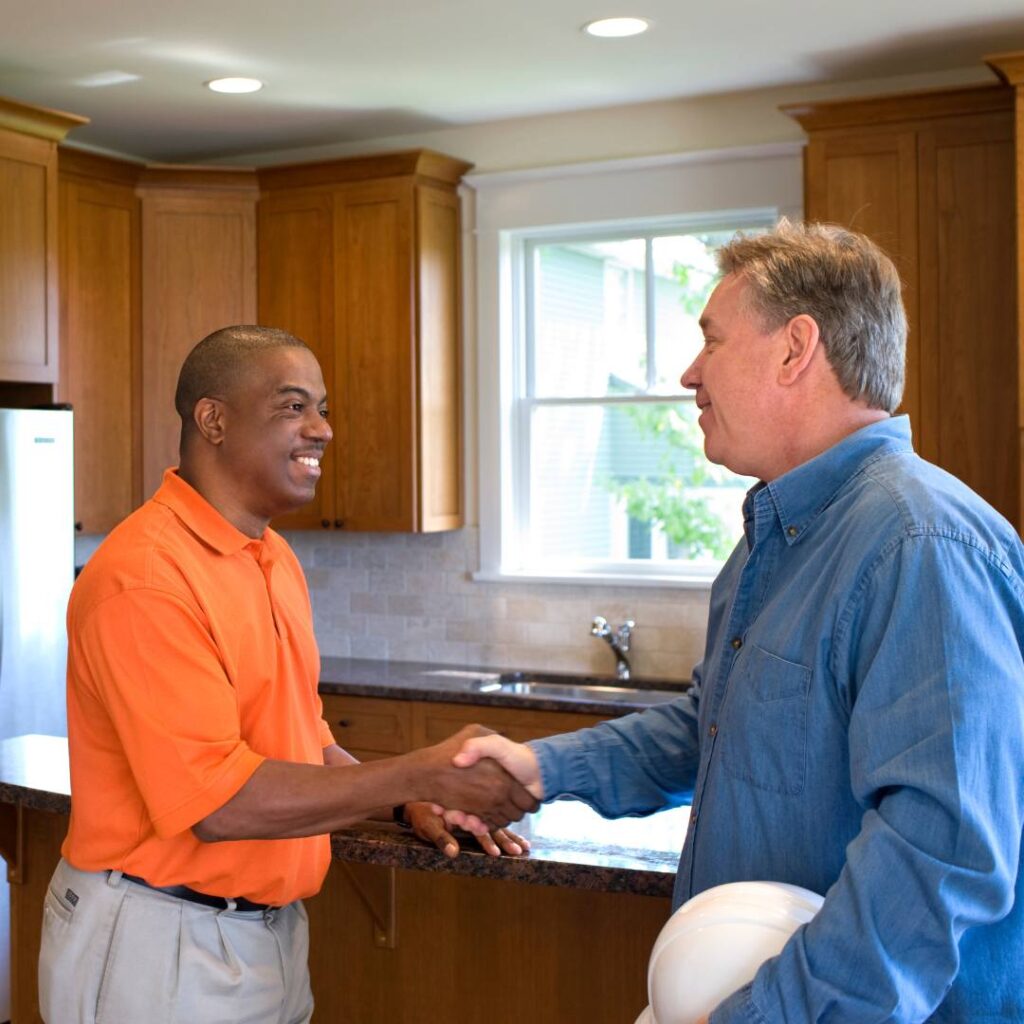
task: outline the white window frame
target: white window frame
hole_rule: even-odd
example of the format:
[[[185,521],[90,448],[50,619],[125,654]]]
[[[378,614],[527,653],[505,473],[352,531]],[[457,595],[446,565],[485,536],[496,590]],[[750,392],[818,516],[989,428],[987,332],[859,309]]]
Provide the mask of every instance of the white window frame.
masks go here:
[[[585,571],[548,573],[513,562],[513,554],[521,549],[518,532],[525,492],[521,485],[524,468],[517,451],[516,417],[524,414],[516,397],[524,392],[524,309],[523,248],[530,240],[560,240],[588,234],[605,238],[620,231],[626,238],[647,231],[665,234],[706,229],[741,222],[769,222],[781,215],[801,217],[802,205],[801,147],[793,143],[753,148],[467,177],[467,264],[471,265],[466,292],[472,295],[466,369],[476,369],[476,402],[467,411],[469,425],[476,421],[477,452],[466,451],[479,487],[480,567],[474,579],[709,588],[715,567],[703,572],[633,561],[590,563]],[[680,395],[652,396],[650,401],[680,400]]]

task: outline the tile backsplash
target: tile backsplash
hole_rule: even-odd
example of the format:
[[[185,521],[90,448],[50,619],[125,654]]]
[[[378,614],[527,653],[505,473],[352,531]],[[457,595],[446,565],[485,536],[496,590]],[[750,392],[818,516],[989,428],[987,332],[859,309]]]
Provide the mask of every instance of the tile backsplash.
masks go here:
[[[636,676],[686,679],[702,654],[708,607],[708,591],[645,587],[474,581],[471,576],[478,566],[478,529],[468,528],[439,534],[364,534],[293,532],[286,534],[305,570],[311,594],[317,636],[322,654],[397,660],[422,660],[513,669],[613,673],[615,657],[605,643],[589,635],[593,615],[603,614],[614,627],[629,617],[638,623],[630,656]]]

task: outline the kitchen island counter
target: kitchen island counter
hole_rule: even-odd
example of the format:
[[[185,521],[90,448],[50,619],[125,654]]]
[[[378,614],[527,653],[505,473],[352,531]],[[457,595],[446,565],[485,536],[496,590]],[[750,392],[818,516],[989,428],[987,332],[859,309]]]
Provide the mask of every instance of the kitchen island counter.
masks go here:
[[[399,826],[368,821],[332,834],[332,863],[320,894],[305,901],[310,923],[310,971],[319,1022],[433,1024],[440,1007],[423,993],[441,993],[458,1000],[460,1018],[473,1024],[510,1024],[525,1019],[544,1024],[586,1019],[589,1024],[615,1024],[634,1019],[645,1003],[646,964],[653,944],[670,911],[670,894],[689,809],[680,808],[643,819],[604,820],[578,801],[550,803],[515,827],[533,841],[529,856],[492,858],[469,848],[452,861]],[[40,1024],[36,975],[44,896],[68,825],[70,793],[66,739],[47,736],[24,736],[0,741],[0,852],[7,861],[11,892],[11,968],[12,1024]]]
[[[467,848],[453,861],[405,829],[381,822],[363,822],[332,834],[332,858],[347,862],[598,891],[631,893],[652,896],[670,896],[679,852],[685,833],[688,807],[664,812],[647,819],[606,820],[576,801],[555,801],[512,827],[532,842],[529,856],[493,858],[478,850],[470,837],[463,837]],[[31,735],[0,741],[0,804],[63,815],[70,812],[70,788],[66,739],[48,736]],[[6,840],[0,846],[6,856]]]

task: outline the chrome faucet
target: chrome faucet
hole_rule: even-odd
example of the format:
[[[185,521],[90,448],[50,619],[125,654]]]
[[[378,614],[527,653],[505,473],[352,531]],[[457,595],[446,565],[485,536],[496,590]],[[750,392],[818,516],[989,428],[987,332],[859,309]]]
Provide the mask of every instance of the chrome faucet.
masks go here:
[[[591,627],[591,635],[605,640],[610,646],[616,657],[616,675],[619,680],[629,680],[631,672],[630,662],[626,654],[630,648],[631,635],[636,626],[635,620],[627,619],[618,629],[613,631],[606,619],[599,615],[594,617]]]

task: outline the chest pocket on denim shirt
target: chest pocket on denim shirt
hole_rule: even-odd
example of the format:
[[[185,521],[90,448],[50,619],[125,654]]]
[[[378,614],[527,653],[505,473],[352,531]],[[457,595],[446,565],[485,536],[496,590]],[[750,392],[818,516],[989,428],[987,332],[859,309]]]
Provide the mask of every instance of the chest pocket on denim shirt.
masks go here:
[[[722,714],[718,739],[722,768],[730,775],[765,790],[794,795],[801,793],[805,785],[807,746],[807,708],[811,669],[786,660],[751,644],[735,678],[731,681]]]

